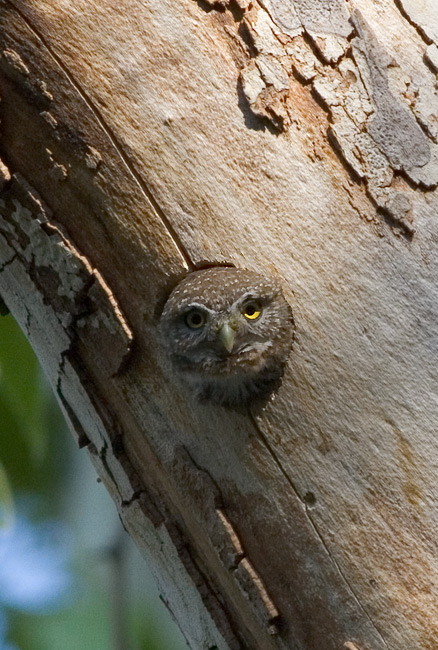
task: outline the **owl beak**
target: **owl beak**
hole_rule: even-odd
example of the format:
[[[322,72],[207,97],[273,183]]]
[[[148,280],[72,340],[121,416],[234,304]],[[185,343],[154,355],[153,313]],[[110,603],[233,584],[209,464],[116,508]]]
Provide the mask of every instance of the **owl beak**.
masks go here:
[[[222,343],[226,349],[230,353],[232,350],[234,345],[236,334],[235,330],[233,330],[229,323],[225,322],[220,328],[218,334],[219,334],[219,338]]]

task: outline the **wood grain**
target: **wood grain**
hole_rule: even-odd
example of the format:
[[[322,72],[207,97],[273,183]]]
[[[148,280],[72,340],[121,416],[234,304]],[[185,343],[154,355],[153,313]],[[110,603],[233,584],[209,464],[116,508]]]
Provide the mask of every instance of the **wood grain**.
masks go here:
[[[1,154],[5,168],[0,208],[0,293],[28,335],[43,364],[80,444],[87,447],[129,530],[154,567],[161,593],[193,648],[410,650],[434,650],[438,633],[437,501],[438,449],[435,433],[437,409],[437,167],[438,114],[432,33],[422,28],[424,16],[407,16],[413,3],[363,0],[336,3],[328,13],[321,3],[235,2],[219,7],[191,0],[105,1],[0,1]],[[220,262],[280,275],[297,324],[295,342],[281,390],[262,412],[238,413],[200,404],[169,374],[156,337],[157,316],[171,288],[187,270]]]

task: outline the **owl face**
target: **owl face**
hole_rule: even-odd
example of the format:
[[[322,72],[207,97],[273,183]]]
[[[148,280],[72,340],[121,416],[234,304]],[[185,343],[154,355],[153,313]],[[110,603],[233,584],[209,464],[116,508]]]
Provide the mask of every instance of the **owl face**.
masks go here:
[[[274,383],[280,379],[292,340],[292,320],[291,311],[282,294],[281,288],[277,281],[243,269],[217,267],[191,273],[173,290],[164,308],[160,321],[162,339],[175,369],[188,381],[200,398],[209,399],[224,405],[239,405],[261,397],[272,391]]]

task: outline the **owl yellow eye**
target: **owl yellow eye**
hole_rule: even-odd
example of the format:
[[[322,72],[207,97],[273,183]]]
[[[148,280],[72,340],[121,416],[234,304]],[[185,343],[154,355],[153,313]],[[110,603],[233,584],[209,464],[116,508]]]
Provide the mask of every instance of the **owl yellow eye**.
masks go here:
[[[206,318],[205,314],[201,311],[196,309],[193,309],[186,314],[184,318],[185,323],[189,328],[193,329],[197,329],[202,327],[206,323]]]
[[[245,318],[249,320],[255,320],[259,318],[262,312],[262,306],[260,301],[256,300],[250,300],[244,304],[243,309],[242,307],[242,312]]]

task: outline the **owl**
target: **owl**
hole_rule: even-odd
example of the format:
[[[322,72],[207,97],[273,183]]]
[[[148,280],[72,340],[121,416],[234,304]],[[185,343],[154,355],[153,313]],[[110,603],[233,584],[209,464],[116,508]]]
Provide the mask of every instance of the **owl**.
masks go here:
[[[293,322],[291,309],[285,299],[280,285],[276,279],[243,269],[224,267],[214,267],[190,273],[174,288],[165,305],[160,318],[161,337],[174,369],[201,400],[209,400],[225,407],[238,407],[256,402],[264,402],[279,385],[292,343],[293,333]]]

